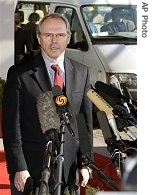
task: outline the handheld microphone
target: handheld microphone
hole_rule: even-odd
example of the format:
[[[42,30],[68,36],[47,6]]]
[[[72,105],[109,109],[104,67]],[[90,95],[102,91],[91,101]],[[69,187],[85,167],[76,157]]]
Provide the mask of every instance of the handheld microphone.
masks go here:
[[[101,91],[106,94],[110,96],[110,97],[119,98],[125,100],[125,101],[129,102],[129,98],[128,98],[121,94],[121,93],[119,89],[105,83],[101,81],[97,81],[95,84],[95,88],[100,91]]]
[[[118,88],[122,94],[122,90],[121,85],[116,75],[112,75],[110,78],[110,83],[114,86],[116,87],[114,88]]]
[[[116,137],[116,141],[114,140],[113,139],[110,134],[110,131],[108,131],[108,133],[103,133],[103,135],[105,134],[107,139],[106,138],[106,142],[109,148],[110,152],[111,155],[112,153],[112,158],[113,158],[117,168],[117,173],[120,174],[120,171],[119,160],[121,156],[122,158],[121,162],[125,157],[126,159],[126,155],[124,152],[125,150],[123,149],[127,147],[126,146],[123,140],[122,140],[118,130],[117,125],[115,118],[113,114],[113,108],[98,94],[92,89],[87,92],[87,94],[88,98],[93,102],[100,111],[104,111],[105,112],[110,126],[113,131],[113,132]],[[106,132],[106,129],[105,130]]]
[[[97,81],[95,84],[95,88],[100,91],[110,96],[111,97],[115,98],[119,98],[125,101],[130,104],[131,104],[133,103],[136,107],[137,105],[136,101],[132,100],[129,98],[123,95],[122,94],[119,88],[115,87],[114,87],[111,85],[109,85],[101,81]]]
[[[118,131],[115,119],[112,111],[113,109],[105,100],[92,89],[90,89],[87,93],[88,98],[93,102],[100,111],[104,111],[106,113],[108,120],[109,124],[111,127],[115,135],[117,140],[120,140],[121,138],[118,132]]]
[[[57,112],[61,120],[62,119],[63,115],[67,115],[65,116],[69,118],[71,116],[70,113],[68,99],[63,93],[60,87],[59,86],[55,86],[52,88],[53,98],[55,103],[56,109]]]
[[[50,164],[52,167],[54,163],[54,159],[53,157],[58,153],[59,145],[59,137],[60,121],[59,117],[56,111],[55,103],[53,99],[53,95],[51,91],[47,91],[47,92],[40,94],[40,96],[38,96],[37,103],[37,105],[38,115],[42,131],[45,135],[46,142],[47,142],[45,154],[45,158],[44,165],[43,164],[44,169],[42,173],[41,179],[41,183],[39,193],[39,195],[44,194],[48,191],[48,183],[50,175],[52,175],[51,171],[52,171]]]
[[[71,129],[70,124],[70,119],[72,116],[70,112],[69,104],[68,99],[63,93],[60,87],[59,86],[55,86],[52,88],[53,98],[56,106],[56,110],[59,116],[61,124],[66,124],[72,136],[75,136],[74,131]]]
[[[103,111],[99,111],[101,110],[97,111],[97,117],[99,124],[100,127],[102,131],[105,142],[106,143],[108,139],[111,139],[113,135],[111,132],[109,125],[109,123],[105,112]]]
[[[37,100],[37,105],[38,115],[41,126],[42,132],[44,133],[46,142],[52,141],[52,148],[54,149],[59,143],[59,137],[60,121],[59,117],[56,111],[55,103],[54,103],[52,91],[47,91],[47,92],[40,94],[40,95]]]
[[[59,129],[60,127],[60,120],[58,114],[57,115],[55,104],[53,99],[53,95],[51,91],[47,91],[47,92],[40,94],[40,95],[37,100],[37,107],[39,119],[41,126],[42,132],[45,133],[46,133],[46,131],[53,129]]]
[[[78,131],[80,144],[80,151],[82,154],[82,162],[83,166],[86,166],[90,168],[88,169],[90,174],[92,173],[92,170],[97,174],[102,181],[103,182],[109,187],[112,189],[117,190],[119,189],[117,185],[116,185],[114,181],[113,181],[102,172],[99,168],[94,165],[93,157],[91,151],[91,145],[86,125],[85,120],[84,114],[81,113],[76,116],[76,118],[78,127]]]

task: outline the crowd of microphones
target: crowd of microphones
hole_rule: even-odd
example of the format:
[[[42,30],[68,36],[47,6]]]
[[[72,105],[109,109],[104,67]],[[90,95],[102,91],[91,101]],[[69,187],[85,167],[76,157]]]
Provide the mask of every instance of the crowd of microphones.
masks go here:
[[[119,89],[111,85],[106,84],[100,81],[96,81],[95,88],[90,89],[87,93],[87,95],[92,102],[95,106],[96,114],[98,119],[99,125],[102,131],[105,142],[107,145],[107,149],[109,152],[113,163],[114,163],[118,176],[122,181],[125,175],[126,178],[126,171],[125,173],[126,168],[128,159],[133,159],[134,163],[135,162],[133,167],[128,173],[128,177],[130,180],[129,175],[134,178],[134,182],[130,183],[128,189],[132,190],[136,190],[137,186],[137,158],[137,101],[123,95]],[[121,133],[127,134],[129,139],[122,138]],[[128,179],[126,183],[125,183],[127,187]],[[133,128],[136,132],[136,133],[133,132]],[[134,175],[130,175],[133,173],[134,171]],[[123,187],[125,190],[125,185]]]
[[[69,131],[72,136],[75,136],[73,130],[70,126],[70,120],[72,116],[70,111],[68,99],[59,86],[54,86],[51,91],[46,92],[42,94],[38,97],[37,106],[38,114],[41,126],[41,128],[45,136],[46,142],[46,150],[45,161],[42,174],[40,187],[38,195],[46,195],[49,193],[48,190],[49,189],[48,182],[50,178],[55,182],[54,190],[54,194],[56,195],[60,195],[61,193],[61,187],[63,183],[62,180],[62,174],[64,159],[63,147],[64,141],[65,128]],[[56,174],[55,172],[56,169]],[[55,174],[54,176],[52,175]]]
[[[116,168],[118,176],[122,179],[124,170],[125,164],[126,159],[130,157],[136,157],[137,153],[137,138],[135,134],[131,131],[130,126],[137,128],[137,102],[123,95],[118,88],[112,86],[104,83],[100,81],[96,81],[95,88],[90,89],[87,93],[88,98],[91,100],[95,107],[97,117],[108,150],[111,156],[112,161]],[[54,173],[54,167],[57,166],[57,175],[55,189],[55,195],[60,195],[62,182],[62,168],[64,160],[63,147],[64,142],[63,141],[64,131],[65,125],[74,138],[74,132],[70,125],[71,114],[68,99],[67,97],[58,86],[54,86],[52,90],[41,94],[38,98],[37,103],[37,107],[39,119],[41,126],[41,128],[45,136],[46,142],[45,160],[41,179],[41,183],[38,195],[48,195],[48,182],[50,178]],[[87,139],[89,139],[86,126],[85,121],[83,114],[79,114],[77,117],[77,121],[78,131],[80,139],[80,148],[82,155],[82,161],[85,166],[88,166],[99,175],[99,177],[107,186],[116,191],[122,190],[115,184],[115,182],[109,178],[100,170],[95,166],[90,153],[91,149],[91,145]],[[25,187],[24,191],[24,195],[32,195],[33,186],[32,183],[32,179],[28,177]],[[120,134],[121,132],[125,132],[130,138],[129,140],[123,140]],[[136,186],[131,187],[130,184],[129,188],[135,190]],[[129,172],[127,176],[127,180],[129,177]],[[111,99],[115,100],[112,103]],[[136,175],[134,175],[135,179],[136,181]]]
[[[44,160],[43,169],[40,182],[40,187],[38,190],[38,192],[34,192],[34,185],[33,181],[31,177],[28,178],[26,182],[23,194],[26,195],[32,195],[35,193],[39,195],[48,195],[49,193],[49,179],[51,178],[52,182],[55,182],[54,191],[54,195],[61,195],[61,187],[63,183],[62,180],[62,172],[64,160],[63,147],[64,141],[65,127],[69,131],[72,136],[74,136],[74,132],[70,126],[70,120],[71,116],[68,99],[59,86],[53,86],[52,91],[48,91],[41,94],[40,95],[37,100],[37,107],[38,115],[42,131],[44,135],[46,143],[46,148],[44,156]]]

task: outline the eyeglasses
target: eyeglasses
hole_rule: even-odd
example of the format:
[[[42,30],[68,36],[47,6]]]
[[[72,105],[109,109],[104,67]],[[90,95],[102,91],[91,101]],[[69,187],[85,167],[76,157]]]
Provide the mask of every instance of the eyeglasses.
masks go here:
[[[68,34],[67,32],[67,34],[61,33],[56,34],[50,33],[39,33],[45,37],[45,39],[50,40],[52,40],[54,37],[59,40],[63,40]]]

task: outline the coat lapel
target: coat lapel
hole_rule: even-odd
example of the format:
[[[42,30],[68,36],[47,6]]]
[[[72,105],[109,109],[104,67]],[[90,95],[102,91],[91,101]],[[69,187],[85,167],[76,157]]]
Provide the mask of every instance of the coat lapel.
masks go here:
[[[68,98],[69,102],[72,96],[73,86],[74,82],[73,82],[75,77],[74,72],[73,66],[69,59],[65,57],[65,63],[64,61],[65,65],[65,76],[66,90],[66,94]]]
[[[45,63],[41,54],[39,52],[39,55],[37,55],[34,61],[34,67],[32,76],[35,81],[38,85],[42,91],[43,92],[47,91],[52,90],[52,87],[51,82],[48,75],[47,70],[45,66]]]

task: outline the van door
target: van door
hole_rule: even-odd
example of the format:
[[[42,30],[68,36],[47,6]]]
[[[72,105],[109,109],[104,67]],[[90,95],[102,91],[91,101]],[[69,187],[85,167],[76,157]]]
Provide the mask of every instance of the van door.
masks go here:
[[[70,24],[71,30],[71,39],[66,51],[67,56],[68,56],[73,59],[88,66],[89,68],[90,73],[92,82],[92,85],[94,85],[94,82],[92,81],[100,80],[104,78],[106,79],[105,71],[103,67],[102,63],[98,57],[96,52],[90,40],[90,38],[87,32],[86,27],[83,21],[82,16],[82,15],[79,10],[74,7],[69,7],[69,4],[67,7],[62,5],[57,5],[56,7],[52,6],[51,5],[51,11],[63,14],[68,20]],[[52,9],[52,7],[53,7],[55,8]],[[105,82],[107,81],[105,80],[104,80]]]
[[[84,52],[82,52],[80,48],[83,47],[85,51],[86,49],[87,51],[88,47],[85,35],[84,35],[82,27],[76,11],[74,8],[59,6],[58,5],[55,9],[55,12],[59,13],[65,16],[68,20],[70,24],[71,32],[71,38],[70,42],[66,51],[67,56],[68,56],[73,59],[80,62],[80,63],[84,63]]]

